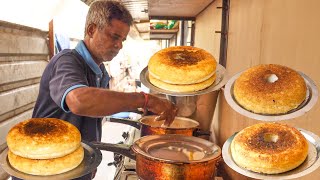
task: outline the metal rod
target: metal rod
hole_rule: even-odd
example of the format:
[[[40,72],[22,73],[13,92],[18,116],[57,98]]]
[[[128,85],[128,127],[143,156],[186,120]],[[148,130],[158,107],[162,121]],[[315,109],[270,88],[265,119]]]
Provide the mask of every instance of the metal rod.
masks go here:
[[[221,30],[220,32],[218,31],[215,32],[217,33],[221,33],[220,47],[220,51],[219,64],[220,64],[225,67],[226,67],[227,55],[228,35],[227,37],[229,21],[229,10],[230,0],[223,0],[222,7],[222,15]]]
[[[184,42],[185,31],[184,33],[185,29],[185,26],[184,28],[185,24],[185,20],[182,20],[181,23],[181,32],[180,45],[182,46],[186,44],[184,44],[185,40]]]
[[[195,32],[195,23],[193,20],[192,22],[191,25],[192,23],[191,28],[191,46],[194,46]]]

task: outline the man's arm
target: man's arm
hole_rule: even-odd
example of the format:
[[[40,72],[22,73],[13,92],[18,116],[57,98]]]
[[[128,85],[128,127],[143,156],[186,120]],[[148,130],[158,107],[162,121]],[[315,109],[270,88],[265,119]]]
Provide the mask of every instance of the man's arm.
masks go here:
[[[119,112],[136,110],[138,108],[142,108],[144,105],[146,100],[144,94],[134,92],[130,93],[118,92],[105,89],[96,88],[88,87],[82,87],[73,90],[68,93],[66,97],[66,103],[71,112],[78,115],[85,116],[96,117],[100,117],[114,114]],[[161,116],[159,119],[165,119],[165,125],[171,124],[177,112],[177,107],[169,101],[165,99],[161,99],[155,96],[148,94],[148,102],[145,107],[150,111]]]

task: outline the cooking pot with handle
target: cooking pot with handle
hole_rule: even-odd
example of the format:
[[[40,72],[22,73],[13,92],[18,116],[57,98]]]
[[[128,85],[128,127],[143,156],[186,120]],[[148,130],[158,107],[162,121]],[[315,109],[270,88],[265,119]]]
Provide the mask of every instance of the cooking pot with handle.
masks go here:
[[[172,124],[168,127],[166,127],[162,126],[163,122],[164,121],[157,121],[154,119],[158,116],[152,115],[150,116],[145,116],[140,119],[137,121],[119,118],[115,118],[111,117],[109,119],[110,122],[113,122],[125,124],[129,125],[141,130],[141,136],[151,135],[170,134],[179,134],[189,136],[200,136],[205,135],[209,136],[211,133],[207,131],[201,131],[199,128],[199,122],[195,121],[195,120],[183,117],[175,117],[175,118]]]
[[[216,168],[221,158],[221,148],[211,142],[197,137],[172,134],[168,134],[166,135],[151,135],[142,137],[133,143],[133,145],[117,144],[112,144],[97,142],[92,142],[93,146],[101,150],[105,150],[119,153],[135,160],[136,162],[136,172],[140,179],[145,180],[155,179],[160,180],[181,180],[179,179],[188,180],[210,180],[215,178]]]

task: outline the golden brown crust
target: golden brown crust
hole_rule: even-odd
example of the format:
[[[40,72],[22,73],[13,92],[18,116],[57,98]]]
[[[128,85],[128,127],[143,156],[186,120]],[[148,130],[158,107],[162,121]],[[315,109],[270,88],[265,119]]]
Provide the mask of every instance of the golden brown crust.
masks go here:
[[[155,78],[150,74],[149,75],[149,79],[152,84],[162,89],[174,92],[192,92],[202,90],[208,87],[213,84],[216,78],[216,74],[215,74],[208,79],[202,82],[193,84],[183,85],[179,85],[166,83]]]
[[[304,136],[296,129],[287,125],[278,123],[260,123],[248,127],[239,132],[234,138],[230,146],[232,157],[237,164],[242,167],[255,172],[270,174],[282,173],[293,169],[299,166],[306,158],[308,154],[308,143]],[[274,139],[270,140],[272,136]]]
[[[153,77],[167,83],[172,84],[191,84],[198,83],[204,81],[213,75],[216,69],[217,63],[215,59],[211,54],[204,50],[199,48],[188,46],[175,46],[160,50],[151,57],[148,64],[148,69],[149,73],[153,75]]]
[[[299,73],[287,67],[279,65],[271,64],[266,65],[259,65],[251,68],[242,73],[239,77],[234,84],[234,96],[237,102],[246,109],[251,111],[255,113],[268,114],[281,114],[286,113],[291,110],[296,108],[305,100],[307,88],[304,80]],[[267,81],[267,77],[273,74],[278,77],[278,80],[272,83]]]
[[[18,156],[13,153],[9,150],[8,153],[8,159],[10,164],[16,169],[20,171],[28,174],[37,175],[53,175],[63,173],[71,170],[77,167],[82,161],[84,157],[84,150],[82,146],[80,145],[75,151],[65,156],[57,158],[49,159],[30,159]]]
[[[13,127],[9,132],[7,136],[7,143],[9,148],[13,153],[22,157],[34,159],[45,159],[61,157],[72,152],[77,149],[80,145],[81,141],[81,136],[79,130],[73,125],[65,121],[53,118],[33,118],[28,120],[21,122]]]

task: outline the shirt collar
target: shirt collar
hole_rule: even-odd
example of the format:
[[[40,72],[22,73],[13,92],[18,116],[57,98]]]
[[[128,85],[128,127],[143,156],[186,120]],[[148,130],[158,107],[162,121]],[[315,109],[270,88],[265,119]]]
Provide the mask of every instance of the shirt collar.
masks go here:
[[[96,64],[87,48],[86,47],[83,41],[81,40],[74,49],[82,56],[86,63],[90,68],[96,75],[97,76],[96,81],[97,87],[104,87],[104,88],[108,87],[109,82],[110,78],[103,63],[100,66],[100,67]]]
[[[100,68],[95,62],[92,57],[90,53],[86,47],[83,40],[79,41],[79,42],[75,48],[76,51],[80,54],[91,69],[96,75],[102,76],[102,72]]]

